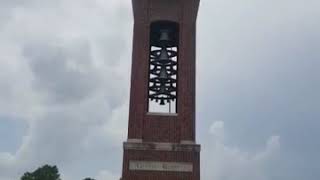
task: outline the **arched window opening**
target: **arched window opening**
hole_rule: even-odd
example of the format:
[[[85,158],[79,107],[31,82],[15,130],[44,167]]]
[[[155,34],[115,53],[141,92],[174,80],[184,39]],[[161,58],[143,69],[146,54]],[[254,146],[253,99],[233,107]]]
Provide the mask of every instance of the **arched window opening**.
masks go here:
[[[150,51],[149,66],[149,70],[148,105],[148,112],[169,113],[177,113],[177,89],[178,67],[178,56],[179,34],[179,27],[178,23],[166,21],[158,21],[151,24],[150,33]]]

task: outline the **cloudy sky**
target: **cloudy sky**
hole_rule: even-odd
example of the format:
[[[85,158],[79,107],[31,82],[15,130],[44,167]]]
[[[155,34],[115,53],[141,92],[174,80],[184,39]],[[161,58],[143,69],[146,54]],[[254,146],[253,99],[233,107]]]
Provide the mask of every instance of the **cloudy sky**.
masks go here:
[[[132,19],[131,0],[0,0],[0,180],[16,180],[26,171],[32,171],[45,163],[57,165],[64,180],[77,180],[88,176],[103,180],[119,179],[121,173],[122,153],[122,143],[126,138],[127,127],[132,35]],[[197,67],[197,141],[202,144],[202,180],[320,180],[320,130],[320,10],[320,0],[202,0],[198,18]]]

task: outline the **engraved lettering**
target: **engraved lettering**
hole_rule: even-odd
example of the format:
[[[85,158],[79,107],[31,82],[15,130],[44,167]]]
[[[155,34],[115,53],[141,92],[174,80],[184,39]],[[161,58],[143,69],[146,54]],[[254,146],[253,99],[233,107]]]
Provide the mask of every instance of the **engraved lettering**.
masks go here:
[[[182,162],[164,162],[146,161],[130,161],[129,164],[129,169],[135,171],[162,171],[181,172],[191,172],[193,171],[193,167],[192,163]]]

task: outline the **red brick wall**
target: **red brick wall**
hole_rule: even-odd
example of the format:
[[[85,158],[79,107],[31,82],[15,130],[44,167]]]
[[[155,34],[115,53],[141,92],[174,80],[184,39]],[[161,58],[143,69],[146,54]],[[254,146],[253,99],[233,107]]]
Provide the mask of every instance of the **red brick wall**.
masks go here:
[[[191,141],[195,141],[195,74],[196,64],[195,60],[196,22],[199,0],[132,0],[134,15],[134,23],[132,63],[130,102],[129,118],[128,139],[140,139],[144,142],[166,142],[179,143],[186,140]],[[180,31],[179,38],[178,71],[177,116],[153,115],[148,114],[148,87],[149,53],[150,47],[149,43],[150,23],[159,20],[164,20],[178,22]],[[124,149],[123,174],[122,180],[200,180],[200,153],[197,151],[176,151],[132,150]],[[193,172],[173,172],[129,171],[128,166],[129,160],[157,161],[174,162],[189,162],[193,163]]]
[[[148,141],[168,141],[177,142],[181,140],[195,140],[195,61],[195,44],[196,28],[195,23],[198,7],[199,0],[133,0],[134,18],[134,34],[133,43],[132,66],[131,83],[130,104],[129,121],[128,138],[137,139],[144,139]],[[148,86],[149,52],[150,47],[149,42],[150,24],[157,20],[166,20],[178,22],[180,26],[180,34],[178,63],[178,98],[177,109],[178,113],[176,119],[170,116],[166,117],[153,116],[147,115],[148,107]],[[160,133],[157,135],[151,132],[150,127],[155,132]],[[169,123],[165,124],[160,121],[165,121]],[[155,125],[159,125],[158,129]]]
[[[143,131],[144,137],[143,135],[143,140],[147,142],[180,142],[180,124],[178,120],[177,116],[164,116],[146,115],[144,121],[144,127]]]

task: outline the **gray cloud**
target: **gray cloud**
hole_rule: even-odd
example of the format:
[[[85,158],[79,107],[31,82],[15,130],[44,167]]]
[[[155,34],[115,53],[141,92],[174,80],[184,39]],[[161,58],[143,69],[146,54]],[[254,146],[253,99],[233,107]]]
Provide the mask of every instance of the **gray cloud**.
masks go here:
[[[223,180],[242,179],[270,179],[267,169],[268,164],[275,158],[280,149],[280,136],[273,136],[269,137],[265,146],[263,149],[256,152],[251,152],[243,151],[241,148],[228,145],[225,144],[225,131],[224,122],[220,121],[215,121],[210,128],[210,134],[207,136],[211,139],[206,141],[206,146],[202,154],[203,157],[211,157],[209,158],[204,158],[202,161],[203,172],[204,171],[208,173],[204,173],[204,179],[219,179]]]
[[[263,180],[303,179],[314,180],[319,179],[320,175],[317,169],[319,142],[315,139],[319,136],[318,127],[320,101],[319,67],[319,16],[319,2],[315,0],[304,2],[296,0],[270,1],[248,0],[237,1],[215,0],[202,0],[198,24],[197,91],[197,119],[198,139],[202,146],[202,175],[203,179],[230,180],[258,179]],[[34,0],[28,1],[1,1],[0,24],[0,116],[17,117],[29,125],[19,149],[15,152],[0,152],[0,179],[16,179],[25,171],[32,170],[45,163],[57,164],[65,180],[79,179],[88,176],[107,179],[120,177],[122,155],[121,144],[126,135],[130,70],[132,30],[132,17],[130,1],[108,0],[88,0],[47,1]]]
[[[53,3],[45,3],[38,1],[33,1],[26,4],[11,3],[6,12],[11,19],[1,24],[2,40],[1,44],[2,58],[1,65],[3,69],[0,74],[1,98],[1,114],[8,116],[20,116],[27,120],[29,127],[20,147],[16,152],[0,152],[0,179],[18,179],[26,170],[30,171],[43,164],[49,163],[58,165],[65,179],[78,179],[88,176],[107,177],[114,176],[110,171],[117,172],[113,165],[106,161],[101,161],[101,157],[105,157],[105,152],[111,152],[120,148],[121,142],[125,138],[127,106],[128,93],[125,88],[127,86],[129,77],[124,77],[123,73],[129,70],[129,58],[122,54],[130,51],[130,38],[119,32],[126,30],[130,22],[122,23],[116,21],[114,17],[120,20],[131,17],[122,14],[118,18],[119,10],[126,9],[125,4],[119,2],[110,7],[102,1],[76,1],[61,1]],[[124,51],[120,48],[128,47]],[[108,25],[113,25],[112,29]]]
[[[87,42],[73,42],[74,44],[66,47],[58,44],[56,45],[47,41],[43,43],[27,45],[24,49],[25,57],[30,60],[30,66],[35,78],[35,85],[50,98],[57,103],[73,102],[76,101],[76,103],[80,101],[84,98],[95,92],[95,89],[99,88],[99,85],[102,85],[103,80],[91,65],[92,59],[90,52],[90,47]]]
[[[318,68],[320,64],[319,43],[319,33],[320,23],[316,20],[320,15],[315,7],[320,3],[315,1],[310,1],[306,3],[299,1],[270,1],[266,2],[258,1],[243,1],[239,2],[225,1],[202,1],[202,10],[199,17],[198,60],[198,117],[199,130],[211,124],[210,120],[224,121],[226,134],[224,143],[228,146],[234,146],[247,153],[254,153],[263,147],[265,139],[273,135],[279,135],[281,139],[281,148],[275,157],[264,168],[265,172],[264,179],[314,179],[320,175],[314,168],[318,159],[315,151],[319,150],[319,144],[314,141],[318,133],[315,127],[319,127],[318,120],[320,116],[318,109],[320,100],[319,92],[320,86]],[[200,140],[206,139],[207,135],[205,131],[200,131]],[[209,21],[205,16],[211,16]]]

